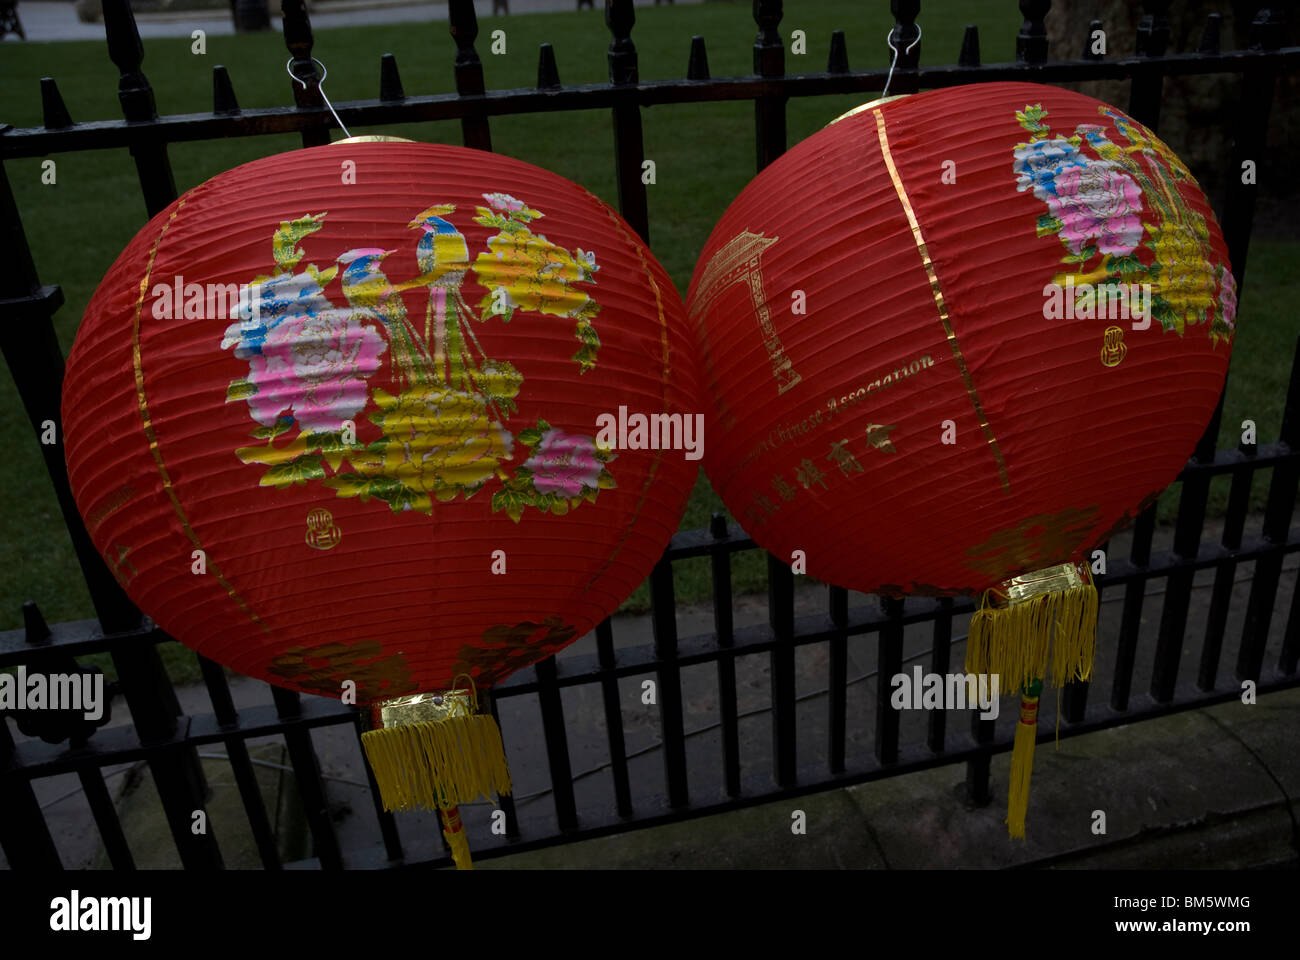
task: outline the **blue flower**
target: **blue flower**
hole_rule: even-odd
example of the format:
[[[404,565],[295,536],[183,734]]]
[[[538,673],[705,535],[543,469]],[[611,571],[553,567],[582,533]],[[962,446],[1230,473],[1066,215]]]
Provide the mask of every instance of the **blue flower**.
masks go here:
[[[1062,138],[1021,143],[1015,148],[1013,169],[1017,175],[1017,189],[1022,192],[1031,188],[1038,199],[1048,202],[1057,196],[1055,178],[1068,167],[1087,167],[1087,161],[1075,145]]]

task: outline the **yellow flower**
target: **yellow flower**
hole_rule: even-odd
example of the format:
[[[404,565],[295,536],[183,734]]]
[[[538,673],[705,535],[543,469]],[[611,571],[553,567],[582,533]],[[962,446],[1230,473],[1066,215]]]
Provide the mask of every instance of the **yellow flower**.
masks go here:
[[[577,260],[567,251],[550,242],[543,236],[533,234],[525,229],[512,234],[500,233],[488,239],[489,252],[477,255],[474,268],[480,283],[490,291],[505,288],[512,305],[521,309],[562,316],[575,316],[589,303],[590,297],[571,286],[577,282],[591,282],[592,265]]]
[[[383,432],[386,443],[383,454],[382,473],[398,480],[409,489],[434,494],[441,500],[451,499],[461,489],[475,490],[494,474],[500,460],[511,457],[512,437],[501,425],[488,417],[486,399],[479,394],[433,385],[412,385],[396,397],[377,389],[374,394],[381,411],[377,424]]]
[[[1155,289],[1170,305],[1174,312],[1179,334],[1187,317],[1204,317],[1206,311],[1214,302],[1216,287],[1214,272],[1205,255],[1204,246],[1193,230],[1183,223],[1172,220],[1164,220],[1157,229],[1147,225],[1146,229],[1153,234],[1150,244],[1161,269]]]

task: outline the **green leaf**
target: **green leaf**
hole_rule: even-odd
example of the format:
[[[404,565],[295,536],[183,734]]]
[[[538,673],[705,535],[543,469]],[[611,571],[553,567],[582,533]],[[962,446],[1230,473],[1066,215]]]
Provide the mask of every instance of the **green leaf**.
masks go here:
[[[534,428],[527,428],[522,430],[516,435],[516,439],[524,445],[532,447],[539,443],[542,435],[542,431]]]
[[[231,381],[228,387],[226,395],[226,402],[244,400],[257,394],[257,386],[246,379],[241,378]]]
[[[1037,236],[1041,237],[1058,232],[1063,225],[1060,219],[1050,214],[1043,214],[1037,218],[1036,230]]]
[[[494,493],[491,502],[491,508],[493,513],[504,511],[516,524],[520,521],[522,514],[531,499],[508,487],[504,487]]]
[[[313,455],[304,455],[286,463],[275,465],[266,471],[260,481],[260,485],[271,486],[282,489],[292,485],[305,484],[308,480],[325,479],[326,475],[320,457]]]
[[[1096,247],[1090,245],[1078,254],[1068,254],[1061,259],[1061,263],[1085,263],[1093,258],[1096,254]]]

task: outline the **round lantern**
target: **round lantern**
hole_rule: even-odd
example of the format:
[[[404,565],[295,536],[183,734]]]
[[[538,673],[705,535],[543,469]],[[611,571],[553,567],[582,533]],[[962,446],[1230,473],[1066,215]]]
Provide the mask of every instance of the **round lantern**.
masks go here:
[[[622,449],[599,439],[600,418],[628,410],[671,417],[694,414],[697,385],[681,301],[660,265],[617,213],[575,183],[511,158],[457,147],[363,138],[261,159],[222,174],[190,191],[150,221],[107,272],[87,310],[68,362],[63,405],[71,487],[94,542],[135,602],[172,636],[235,671],[297,690],[372,704],[376,728],[363,737],[388,807],[420,803],[453,812],[456,802],[509,789],[497,728],[473,695],[588,632],[644,580],[676,528],[697,467],[677,449]]]
[[[1039,683],[1090,675],[1097,600],[1089,578],[1088,553],[1146,506],[1176,477],[1212,415],[1224,381],[1235,323],[1235,285],[1216,218],[1188,170],[1156,135],[1114,108],[1077,93],[1034,84],[996,82],[886,99],[854,110],[790,150],[759,175],[726,211],[707,243],[692,280],[687,306],[702,346],[710,441],[704,463],[714,487],[757,543],[788,562],[800,550],[809,574],[844,587],[898,596],[984,594],[968,643],[967,670],[1001,673],[1005,688],[1023,687],[1022,720],[1031,744]]]

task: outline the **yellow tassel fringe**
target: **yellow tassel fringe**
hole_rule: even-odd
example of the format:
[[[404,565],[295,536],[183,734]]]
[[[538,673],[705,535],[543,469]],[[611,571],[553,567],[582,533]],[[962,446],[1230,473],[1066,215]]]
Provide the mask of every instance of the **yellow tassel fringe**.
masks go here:
[[[362,743],[380,790],[385,811],[417,808],[444,810],[483,797],[491,801],[494,794],[510,794],[511,784],[499,728],[490,714],[476,714],[435,721],[408,723],[363,732]],[[458,834],[464,843],[462,829]]]
[[[1012,755],[1008,788],[1008,807],[1005,821],[1011,838],[1024,839],[1030,785],[1036,741],[1037,725],[1024,723],[1027,701],[1022,699],[1022,721],[1017,724]],[[1032,709],[1036,714],[1038,698],[1034,698]]]
[[[1042,594],[1004,607],[992,607],[988,590],[971,620],[966,649],[965,668],[967,673],[1000,675],[1002,689],[1017,689],[1045,675],[1058,687],[1074,679],[1089,680],[1095,655],[1098,600],[1095,588],[1091,584]]]

